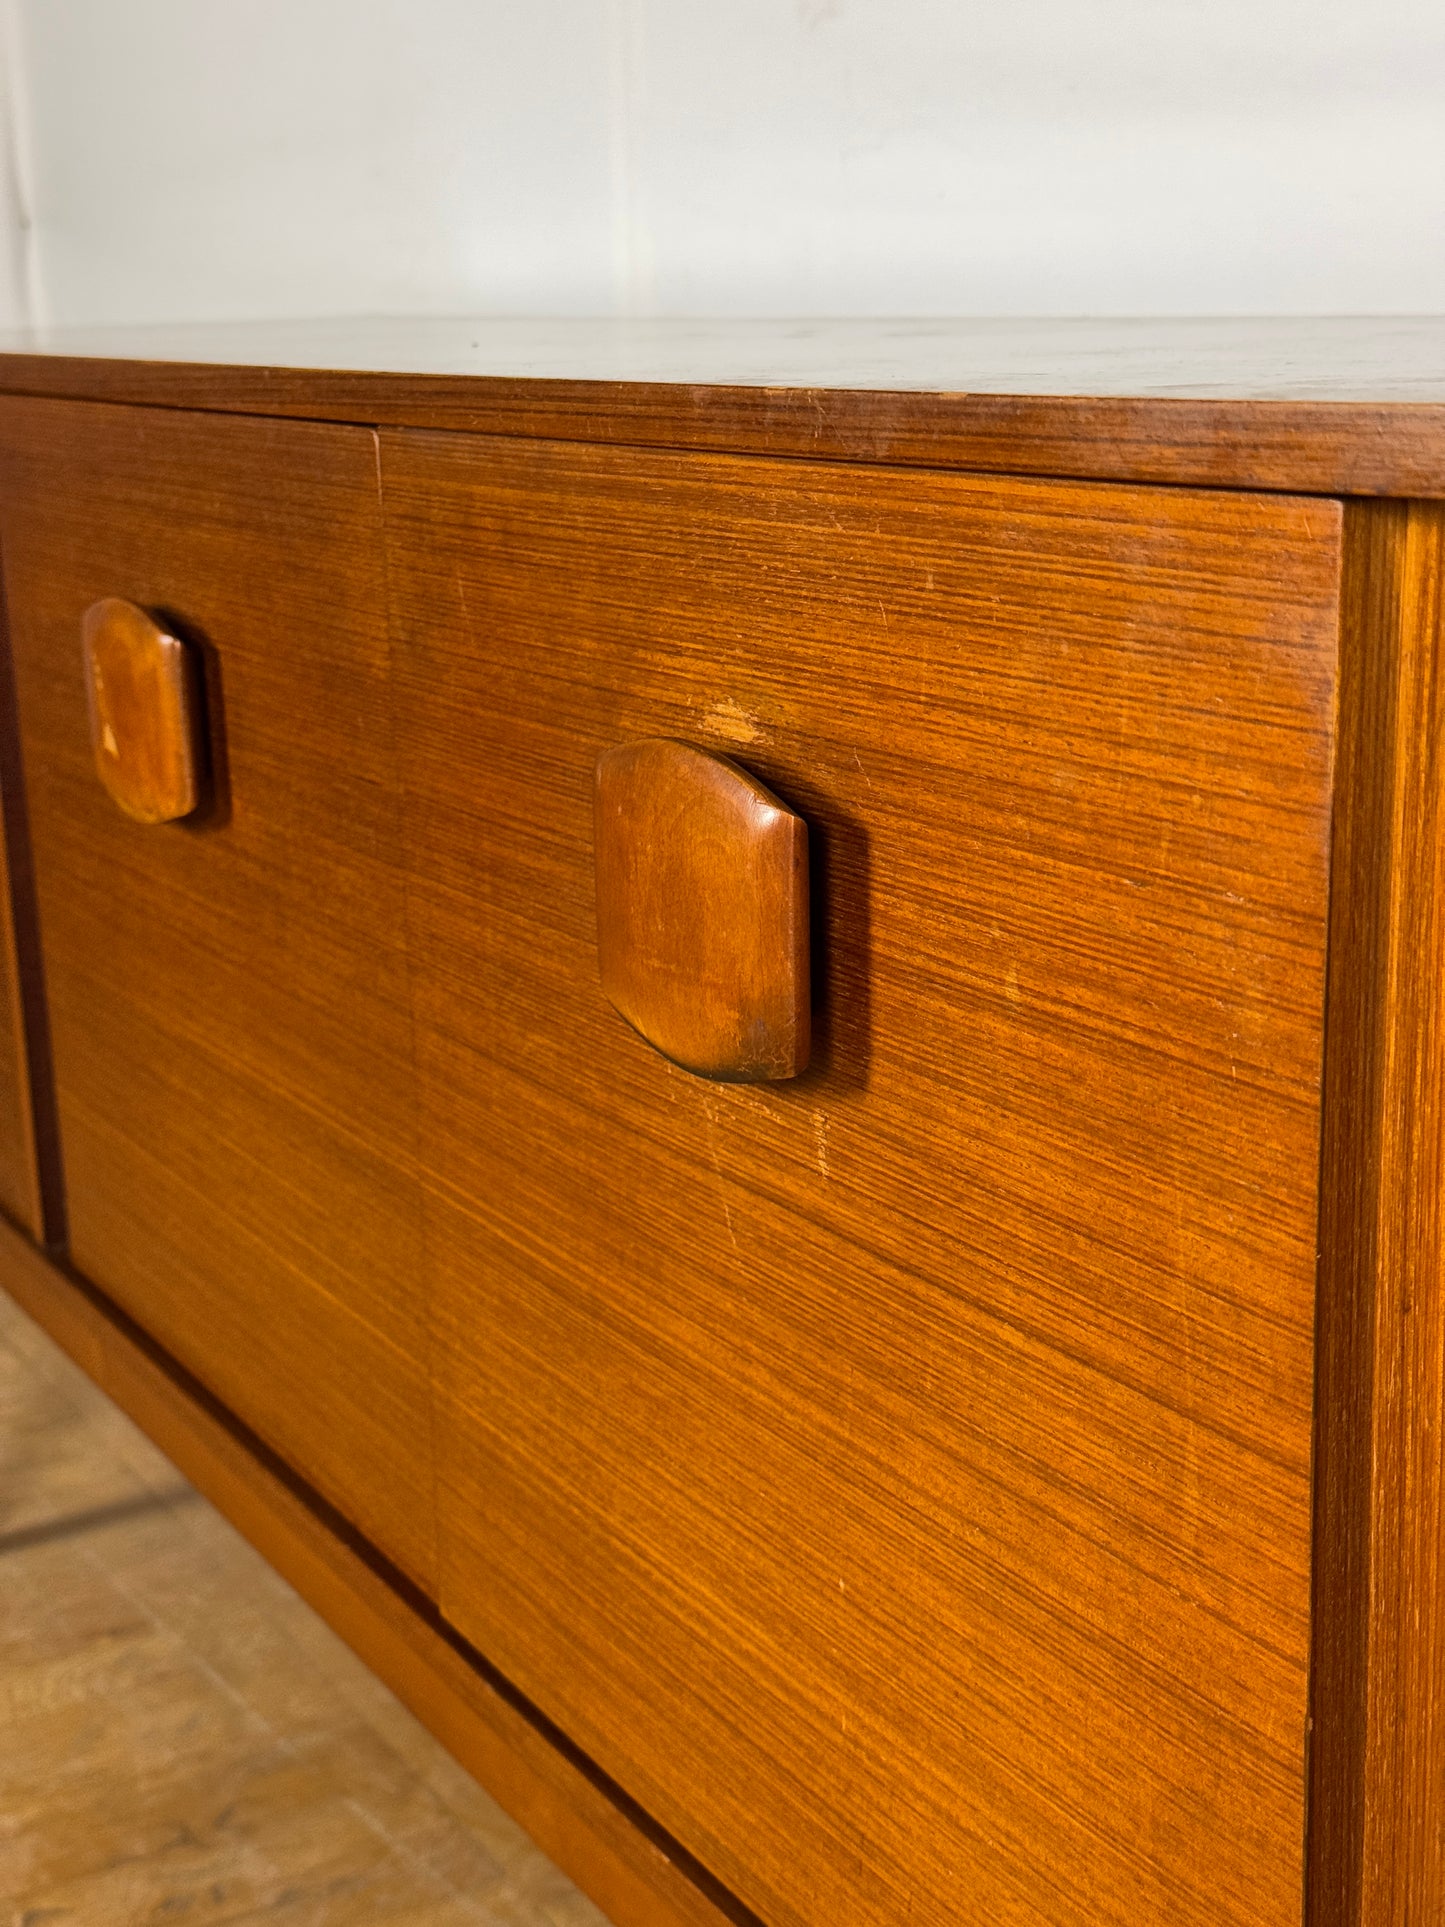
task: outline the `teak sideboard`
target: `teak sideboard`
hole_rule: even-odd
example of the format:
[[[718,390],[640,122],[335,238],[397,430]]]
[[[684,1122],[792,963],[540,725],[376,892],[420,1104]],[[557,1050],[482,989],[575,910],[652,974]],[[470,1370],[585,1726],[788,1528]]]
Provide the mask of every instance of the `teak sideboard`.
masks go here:
[[[1445,1915],[1445,1287],[1441,1194],[1445,1120],[1445,325],[1437,323],[587,324],[464,321],[172,330],[11,341],[0,358],[0,765],[8,871],[0,1045],[0,1277],[623,1927],[1438,1927]]]

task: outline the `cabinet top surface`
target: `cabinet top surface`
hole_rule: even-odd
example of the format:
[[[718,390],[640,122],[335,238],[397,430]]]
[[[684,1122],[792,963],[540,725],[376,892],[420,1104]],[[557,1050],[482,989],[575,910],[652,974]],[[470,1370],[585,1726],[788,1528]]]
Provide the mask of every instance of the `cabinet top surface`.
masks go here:
[[[470,430],[1038,473],[1353,493],[1445,494],[1445,317],[1192,319],[602,320],[456,317],[244,322],[26,331],[0,334],[0,389],[23,393]]]
[[[777,320],[472,317],[361,318],[72,328],[0,332],[0,354],[491,379],[577,381],[1070,397],[1445,403],[1445,317],[1070,319],[811,319]]]

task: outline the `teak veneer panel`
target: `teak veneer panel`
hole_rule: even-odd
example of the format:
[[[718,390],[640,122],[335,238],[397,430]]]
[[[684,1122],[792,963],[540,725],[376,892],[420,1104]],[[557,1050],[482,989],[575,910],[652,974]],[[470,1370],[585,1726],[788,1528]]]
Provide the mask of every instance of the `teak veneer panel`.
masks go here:
[[[433,1529],[424,1287],[413,1149],[413,1073],[375,440],[366,430],[10,399],[0,405],[0,516],[73,1260],[423,1586],[432,1579]],[[92,760],[80,637],[83,611],[113,594],[173,622],[204,659],[211,788],[199,812],[181,823],[145,825],[124,816],[99,781]]]
[[[383,470],[408,802],[423,1142],[437,1299],[441,1606],[461,1630],[772,1927],[955,1927],[962,1918],[1033,1927],[1294,1927],[1303,1890],[1318,1169],[1341,514],[1330,502],[972,479],[424,434],[383,436]],[[670,1066],[618,1020],[597,988],[591,849],[591,770],[602,749],[661,734],[731,754],[811,824],[820,993],[811,1070],[768,1090],[708,1085]]]

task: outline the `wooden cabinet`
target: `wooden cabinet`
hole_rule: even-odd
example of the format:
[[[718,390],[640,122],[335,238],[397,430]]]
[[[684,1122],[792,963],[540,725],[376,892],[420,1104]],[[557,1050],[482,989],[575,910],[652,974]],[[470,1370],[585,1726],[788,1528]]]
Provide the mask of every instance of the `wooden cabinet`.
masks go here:
[[[433,1563],[429,1416],[401,863],[374,439],[366,430],[11,399],[0,408],[0,517],[73,1261],[415,1579],[429,1585]],[[208,796],[185,822],[146,824],[124,815],[100,782],[92,756],[81,645],[83,612],[108,595],[163,613],[203,662]]]
[[[111,1387],[624,1927],[1294,1927],[1423,1927],[1445,1909],[1445,1250],[1441,907],[1445,902],[1445,391],[1365,377],[1356,324],[1338,324],[1339,371],[1310,385],[1331,334],[1303,329],[1276,385],[1231,386],[1275,338],[1187,333],[1177,381],[1062,324],[1048,393],[983,392],[1036,363],[1045,334],[920,328],[912,373],[885,328],[844,387],[802,370],[809,330],[753,333],[706,379],[696,329],[668,335],[666,378],[638,378],[629,334],[465,325],[448,373],[442,323],[397,374],[323,330],[308,368],[296,333],[136,356],[0,355],[0,524],[20,734],[2,735],[29,1050],[0,1065],[0,1208],[28,1171],[24,1115],[7,1151],[4,1091],[55,1100],[69,1243],[54,1259],[0,1226],[0,1276]],[[626,1023],[599,982],[593,797],[599,756],[661,738],[734,761],[729,792],[780,807],[772,923],[795,946],[771,978],[767,1049],[727,1032],[727,971],[699,972],[709,1025],[688,1023],[688,945],[707,940],[706,903],[653,943],[658,877],[622,919]],[[93,687],[136,649],[173,704],[142,782],[91,746],[135,693]],[[812,1055],[796,1006],[803,871],[788,810],[808,826]],[[646,797],[633,809],[602,886],[630,889]],[[672,875],[691,878],[686,800],[663,805]],[[692,1076],[639,1032],[679,1055],[697,1032],[726,1077]],[[707,759],[640,755],[608,764],[643,772]],[[746,917],[751,873],[736,872],[726,916]]]

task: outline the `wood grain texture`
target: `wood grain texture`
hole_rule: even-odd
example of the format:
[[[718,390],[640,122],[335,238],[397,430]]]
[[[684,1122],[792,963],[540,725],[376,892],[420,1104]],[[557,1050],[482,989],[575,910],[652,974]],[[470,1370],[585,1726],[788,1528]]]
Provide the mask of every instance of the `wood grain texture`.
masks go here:
[[[418,1196],[413,1170],[412,1059],[375,453],[367,431],[12,401],[0,409],[0,509],[73,1257],[423,1585],[433,1562],[430,1424]],[[214,787],[207,807],[181,825],[145,826],[123,818],[95,778],[78,635],[82,611],[106,594],[164,613],[202,656]]]
[[[734,1082],[774,1081],[797,1076],[809,1062],[811,1006],[807,824],[731,758],[665,738],[612,746],[599,756],[594,775],[594,831],[599,979],[604,993],[633,1028],[674,1062],[698,1075]]]
[[[1299,1921],[1303,1879],[1317,1187],[1340,514],[1333,504],[883,473],[416,434],[382,437],[408,795],[429,1226],[438,1283],[443,1610],[772,1927],[955,1927],[961,1917],[1042,1927],[1271,1927]],[[670,734],[737,755],[811,824],[820,993],[811,1070],[786,1086],[705,1086],[678,1072],[618,1025],[595,984],[588,822],[593,759],[611,742]]]
[[[1320,1300],[1311,1927],[1416,1927],[1445,1918],[1445,1222],[1441,1221],[1445,1161],[1445,1000],[1441,964],[1445,941],[1445,516],[1434,505],[1352,505],[1347,512],[1339,786],[1332,909]]]
[[[1436,318],[836,321],[580,321],[461,317],[345,320],[83,330],[7,338],[0,353],[0,388],[11,392],[468,431],[1064,477],[1356,494],[1445,495],[1445,323]]]
[[[526,1708],[514,1691],[450,1633],[405,1579],[356,1539],[344,1522],[131,1321],[92,1287],[49,1261],[0,1222],[0,1283],[301,1594],[543,1848],[622,1927],[758,1927],[758,1923],[628,1805],[624,1797]]]

